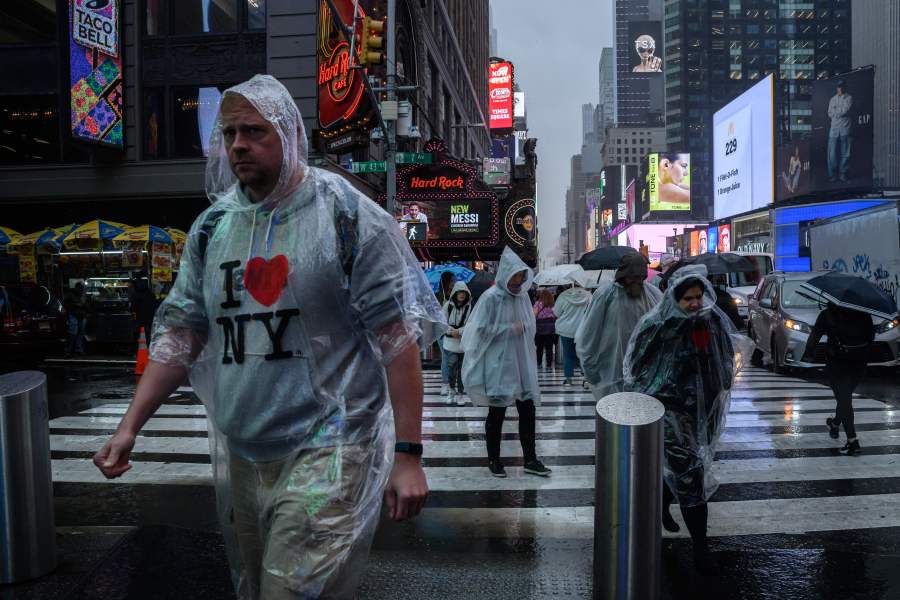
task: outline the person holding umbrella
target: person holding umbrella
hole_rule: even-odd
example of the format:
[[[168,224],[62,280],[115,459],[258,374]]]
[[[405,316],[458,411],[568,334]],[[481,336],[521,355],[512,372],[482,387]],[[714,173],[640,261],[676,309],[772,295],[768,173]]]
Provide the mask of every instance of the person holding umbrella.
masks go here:
[[[804,359],[810,361],[822,336],[827,334],[826,371],[836,402],[836,415],[825,420],[831,437],[838,440],[840,428],[843,424],[847,439],[845,446],[840,450],[841,454],[852,456],[860,453],[861,447],[855,430],[852,397],[854,391],[863,378],[868,361],[870,347],[876,336],[872,316],[892,321],[897,315],[897,306],[891,296],[870,282],[858,277],[832,272],[808,280],[801,285],[800,293],[815,300],[826,303],[826,308],[819,315],[807,341]]]

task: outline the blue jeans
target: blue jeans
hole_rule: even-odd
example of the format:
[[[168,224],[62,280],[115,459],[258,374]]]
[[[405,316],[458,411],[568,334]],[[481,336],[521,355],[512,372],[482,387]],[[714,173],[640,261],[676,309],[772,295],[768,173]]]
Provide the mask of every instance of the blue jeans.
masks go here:
[[[560,336],[560,340],[562,348],[564,376],[566,379],[570,379],[574,377],[574,370],[577,358],[574,338]]]
[[[830,179],[838,178],[843,179],[847,178],[851,148],[851,139],[848,133],[840,135],[834,136],[829,135],[828,142],[828,175]]]
[[[73,353],[84,354],[84,337],[85,319],[70,314],[67,318],[67,326],[68,340],[66,352],[69,354]]]

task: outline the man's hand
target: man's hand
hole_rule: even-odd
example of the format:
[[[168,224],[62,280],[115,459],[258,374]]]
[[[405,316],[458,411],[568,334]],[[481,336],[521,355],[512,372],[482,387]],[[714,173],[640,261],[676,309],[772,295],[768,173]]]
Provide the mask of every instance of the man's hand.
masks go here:
[[[135,443],[135,436],[131,434],[122,432],[116,432],[93,457],[93,462],[107,479],[117,478],[132,468],[129,461],[131,452]]]
[[[397,453],[385,492],[385,500],[391,520],[401,521],[418,515],[424,506],[428,493],[428,487],[420,457],[404,453]]]
[[[662,58],[655,56],[648,62],[648,66],[651,71],[660,71],[662,64]]]

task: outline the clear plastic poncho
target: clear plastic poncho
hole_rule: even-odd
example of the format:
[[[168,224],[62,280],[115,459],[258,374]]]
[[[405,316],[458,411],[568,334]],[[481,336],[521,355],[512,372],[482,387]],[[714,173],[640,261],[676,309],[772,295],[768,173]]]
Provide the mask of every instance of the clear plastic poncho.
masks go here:
[[[506,247],[502,254],[494,285],[481,296],[468,319],[462,338],[464,357],[462,372],[463,383],[468,394],[476,406],[509,407],[517,401],[533,401],[536,406],[540,404],[535,341],[536,324],[528,294],[534,274],[512,249]],[[508,284],[514,274],[526,271],[526,276],[517,294],[509,292]]]
[[[404,350],[418,341],[429,345],[445,327],[442,312],[421,269],[391,216],[337,175],[306,166],[305,134],[299,111],[287,90],[271,76],[258,76],[225,92],[243,96],[277,130],[283,150],[282,168],[275,190],[260,203],[252,203],[231,174],[223,141],[221,112],[211,137],[206,186],[213,205],[198,218],[189,232],[176,283],[156,315],[150,351],[153,362],[188,367],[193,388],[206,406],[218,509],[238,595],[242,600],[275,597],[353,597],[379,518],[383,491],[392,466],[394,434],[386,367]]]
[[[594,292],[589,306],[575,337],[576,351],[581,362],[583,373],[597,399],[624,390],[623,363],[628,343],[639,321],[662,299],[662,292],[648,283],[643,283],[643,294],[637,298],[631,298],[624,287],[617,282],[603,284]]]
[[[577,332],[586,315],[592,296],[591,292],[577,285],[562,292],[556,299],[553,310],[557,317],[555,324],[556,333],[562,337],[575,338]]]
[[[715,305],[715,291],[706,278],[706,267],[702,265],[682,267],[672,278],[662,302],[641,320],[630,341],[624,364],[626,389],[655,397],[665,406],[664,427],[664,475],[666,483],[675,494],[681,506],[694,506],[708,501],[719,485],[711,471],[717,443],[724,429],[730,402],[730,392],[735,376],[741,367],[742,358],[749,349],[749,340],[737,332],[729,319]],[[704,287],[703,308],[692,314],[682,310],[674,296],[680,284],[696,280]]]

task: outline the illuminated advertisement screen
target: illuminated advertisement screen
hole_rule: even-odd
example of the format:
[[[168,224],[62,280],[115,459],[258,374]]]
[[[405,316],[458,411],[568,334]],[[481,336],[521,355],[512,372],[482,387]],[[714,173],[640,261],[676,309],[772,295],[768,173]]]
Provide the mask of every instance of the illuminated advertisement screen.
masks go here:
[[[490,129],[511,129],[513,125],[514,108],[513,104],[513,65],[509,62],[496,62],[489,65],[489,119]]]
[[[701,228],[698,232],[698,252],[701,254],[709,252],[708,244],[707,233],[707,228]]]
[[[719,240],[718,227],[713,226],[707,229],[707,253],[716,253],[718,248]]]
[[[633,50],[630,56],[629,66],[632,73],[649,73],[662,75],[663,69],[662,51],[663,47],[661,21],[631,21],[628,25],[629,37]]]
[[[769,75],[713,115],[713,163],[714,217],[718,220],[766,207],[773,202],[774,188],[774,77]]]
[[[700,239],[700,233],[698,230],[690,231],[690,256],[696,256],[700,254],[700,245],[699,247]]]
[[[428,241],[445,241],[489,239],[491,235],[493,214],[493,203],[487,199],[466,199],[458,201],[421,201],[400,203],[401,214],[399,220],[402,229],[408,233],[410,223],[426,223]]]
[[[648,156],[648,172],[647,179],[649,195],[650,211],[691,211],[690,153],[673,153],[661,154],[653,153]]]
[[[727,224],[719,226],[718,231],[718,240],[717,249],[719,253],[730,252],[731,250],[731,226]]]
[[[119,5],[117,0],[69,0],[70,93],[71,134],[74,139],[107,146],[120,150],[124,148],[123,123],[124,104],[119,37]]]

